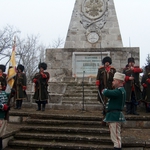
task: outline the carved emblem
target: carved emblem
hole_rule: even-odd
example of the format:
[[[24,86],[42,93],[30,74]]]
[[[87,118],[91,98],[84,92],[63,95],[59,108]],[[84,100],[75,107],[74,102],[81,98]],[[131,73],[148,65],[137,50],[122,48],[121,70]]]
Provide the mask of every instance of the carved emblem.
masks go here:
[[[93,43],[97,43],[100,38],[100,36],[101,30],[106,22],[106,18],[108,14],[108,0],[84,0],[82,3],[81,7],[81,11],[80,15],[81,19],[80,22],[86,30],[86,35],[88,42]]]
[[[85,0],[83,3],[82,7],[82,11],[86,17],[90,18],[91,19],[96,19],[102,16],[105,10],[106,6],[104,1],[102,0]]]

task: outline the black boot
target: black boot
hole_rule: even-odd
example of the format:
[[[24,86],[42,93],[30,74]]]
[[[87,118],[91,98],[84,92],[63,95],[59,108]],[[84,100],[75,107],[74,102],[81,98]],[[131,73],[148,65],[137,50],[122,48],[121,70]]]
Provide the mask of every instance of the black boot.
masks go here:
[[[19,100],[18,109],[21,109],[22,105],[22,100]]]
[[[0,150],[2,150],[3,149],[2,138],[1,136],[0,138]]]
[[[133,115],[139,115],[137,112],[137,105],[133,105]]]
[[[40,111],[41,109],[41,103],[40,102],[36,103],[38,104],[38,108],[37,111]]]
[[[114,146],[114,150],[121,150],[121,148],[115,148]]]
[[[127,116],[129,114],[131,114],[131,103],[126,103],[126,112]]]
[[[18,109],[19,105],[19,100],[16,100],[16,105],[15,109]]]
[[[42,111],[45,111],[45,105],[47,104],[42,104]]]

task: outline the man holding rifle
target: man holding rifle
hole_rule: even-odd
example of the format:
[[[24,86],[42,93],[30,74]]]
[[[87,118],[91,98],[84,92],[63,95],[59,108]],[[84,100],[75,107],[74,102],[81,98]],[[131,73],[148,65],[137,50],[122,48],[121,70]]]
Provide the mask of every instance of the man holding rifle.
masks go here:
[[[14,83],[13,88],[15,91],[14,100],[15,98],[16,104],[15,110],[16,109],[21,109],[22,105],[22,101],[26,99],[27,97],[25,89],[26,91],[26,76],[24,72],[23,73],[24,69],[24,66],[20,64],[18,64],[17,69],[17,73],[15,77],[14,78]]]
[[[35,85],[35,91],[33,97],[33,98],[37,104],[38,108],[37,107],[37,111],[40,111],[42,109],[42,111],[45,111],[45,107],[47,103],[48,99],[48,90],[47,92],[48,83],[50,76],[50,74],[46,71],[45,71],[47,68],[47,64],[43,62],[39,64],[38,67],[39,68],[39,72],[35,74],[33,78],[33,82]],[[41,107],[42,104],[42,108]]]
[[[127,115],[131,114],[136,115],[140,115],[137,112],[137,107],[138,103],[142,98],[142,93],[140,87],[139,74],[143,72],[143,69],[141,68],[138,67],[140,66],[135,66],[135,62],[133,57],[129,57],[131,58],[128,58],[128,65],[127,63],[126,68],[124,68],[123,72],[126,76],[125,78],[125,82],[124,86],[127,94],[126,101],[126,113]]]
[[[103,117],[105,117],[105,105],[107,102],[107,97],[104,96],[104,94],[103,96],[101,92],[104,88],[113,89],[112,84],[113,78],[116,71],[116,69],[115,68],[111,66],[112,61],[110,57],[107,56],[103,58],[102,62],[103,66],[101,66],[98,70],[96,82],[96,86],[98,87],[98,101],[103,104]],[[106,123],[102,121],[102,125],[105,126],[106,126]]]

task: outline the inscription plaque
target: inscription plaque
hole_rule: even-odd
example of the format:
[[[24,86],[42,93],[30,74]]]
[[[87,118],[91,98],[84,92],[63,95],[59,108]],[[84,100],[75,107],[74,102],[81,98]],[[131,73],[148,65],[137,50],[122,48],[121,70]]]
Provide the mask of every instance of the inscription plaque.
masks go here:
[[[83,73],[84,71],[84,76],[87,77],[96,77],[98,69],[102,64],[102,60],[105,56],[109,56],[111,54],[108,52],[74,52],[73,55],[72,66],[73,72],[72,70],[73,74],[73,77],[83,77]]]

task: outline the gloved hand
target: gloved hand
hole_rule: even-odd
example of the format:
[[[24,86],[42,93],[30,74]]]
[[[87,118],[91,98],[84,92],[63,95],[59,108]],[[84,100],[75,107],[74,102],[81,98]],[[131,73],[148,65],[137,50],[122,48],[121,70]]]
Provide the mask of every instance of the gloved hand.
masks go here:
[[[21,88],[25,91],[27,88],[28,87],[24,86]]]
[[[11,108],[6,104],[3,104],[2,110],[7,111],[9,111],[7,110]]]
[[[33,79],[33,82],[36,83],[37,81],[37,79]]]
[[[147,84],[143,83],[142,86],[145,88],[147,88]]]
[[[150,84],[150,80],[149,77],[146,81]]]

